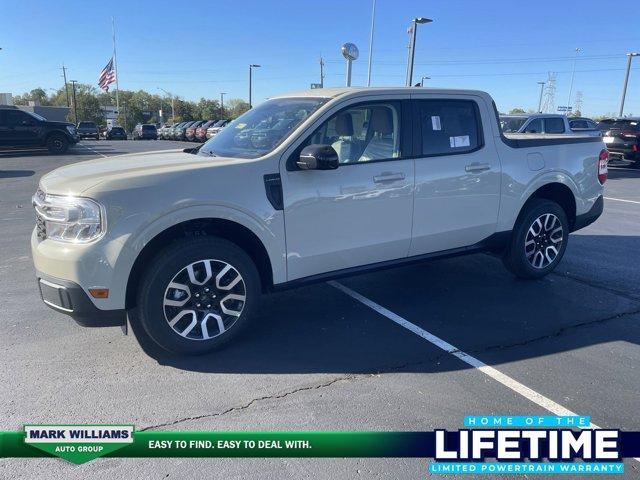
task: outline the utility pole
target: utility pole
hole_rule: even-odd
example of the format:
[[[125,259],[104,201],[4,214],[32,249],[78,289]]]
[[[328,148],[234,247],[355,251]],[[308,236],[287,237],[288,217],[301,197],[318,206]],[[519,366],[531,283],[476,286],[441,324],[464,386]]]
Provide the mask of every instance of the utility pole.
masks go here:
[[[542,102],[543,96],[544,86],[546,83],[547,82],[540,81],[538,82],[537,82],[540,86],[540,92],[538,108],[538,113],[542,113]]]
[[[223,119],[224,117],[224,95],[227,93],[225,92],[221,92],[220,95],[220,111],[221,111],[220,115],[220,119]]]
[[[252,69],[261,67],[261,65],[254,64],[250,64],[249,67],[249,109],[253,108],[252,107]]]
[[[574,58],[572,71],[570,85],[569,94],[567,102],[567,113],[569,113],[569,109],[571,106],[571,99],[575,72],[576,62],[578,55],[581,50],[581,48],[576,48],[575,51],[575,56]]]
[[[433,22],[434,20],[423,17],[417,17],[412,20],[412,24],[408,31],[410,35],[410,42],[408,48],[408,59],[406,79],[406,86],[408,87],[412,86],[412,81],[414,61],[417,30],[418,24],[424,24]]]
[[[64,81],[67,107],[70,107],[70,103],[69,94],[67,83],[66,68],[63,63],[62,68]]]
[[[372,59],[372,53],[374,33],[375,22],[375,18],[376,0],[373,0],[372,11],[371,25],[370,34],[369,51],[368,66],[368,73],[367,86],[371,86],[371,81]]]
[[[627,54],[628,58],[623,89],[620,107],[619,112],[619,117],[623,116],[624,105],[626,96],[627,89],[631,66],[632,58],[636,56],[640,56],[640,53],[633,52]]]
[[[324,88],[324,76],[325,78],[324,71],[324,66],[325,64],[323,59],[321,55],[319,63],[320,65],[320,88]]]
[[[75,86],[77,82],[76,80],[70,80],[70,81],[72,85],[73,101],[74,115],[74,122],[77,126],[78,123],[77,108],[76,94],[76,90]]]

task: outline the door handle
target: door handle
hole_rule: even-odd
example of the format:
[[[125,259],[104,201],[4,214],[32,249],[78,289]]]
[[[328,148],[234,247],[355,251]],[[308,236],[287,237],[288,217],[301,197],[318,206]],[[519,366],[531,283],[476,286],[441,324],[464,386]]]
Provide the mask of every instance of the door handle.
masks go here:
[[[388,173],[386,172],[379,175],[373,177],[374,182],[377,183],[381,183],[395,181],[402,180],[406,179],[404,173]]]
[[[486,163],[477,163],[475,162],[473,163],[465,166],[465,171],[471,173],[477,173],[491,169],[491,165]]]

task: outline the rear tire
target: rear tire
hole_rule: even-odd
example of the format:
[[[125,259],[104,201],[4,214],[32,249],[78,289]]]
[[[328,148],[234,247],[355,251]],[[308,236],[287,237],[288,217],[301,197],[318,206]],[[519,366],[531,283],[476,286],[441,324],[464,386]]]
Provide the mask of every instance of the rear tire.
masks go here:
[[[69,143],[66,137],[63,134],[55,133],[49,136],[46,141],[46,147],[50,153],[55,154],[64,154],[68,149]]]
[[[566,249],[569,233],[569,225],[566,213],[557,203],[544,199],[532,199],[527,203],[519,216],[513,231],[510,242],[503,257],[503,263],[508,270],[519,278],[528,279],[541,278],[554,270],[561,260]]]
[[[162,348],[170,352],[185,355],[198,355],[217,349],[242,333],[258,306],[261,293],[260,278],[255,265],[247,253],[233,243],[216,237],[186,239],[173,243],[160,252],[149,262],[149,266],[142,276],[137,298],[136,314],[131,316],[132,321],[138,322],[151,339]]]

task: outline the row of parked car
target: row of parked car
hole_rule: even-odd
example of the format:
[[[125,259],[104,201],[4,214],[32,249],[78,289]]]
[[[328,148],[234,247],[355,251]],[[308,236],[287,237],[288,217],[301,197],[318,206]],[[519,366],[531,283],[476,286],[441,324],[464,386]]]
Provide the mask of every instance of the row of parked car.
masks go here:
[[[186,141],[203,142],[214,136],[231,121],[227,119],[214,119],[212,120],[202,120],[181,122],[173,125],[166,125],[157,130],[157,138],[167,140]]]
[[[500,115],[500,123],[504,134],[549,134],[586,136],[600,136],[612,156],[626,159],[640,165],[640,117],[607,118],[597,122],[591,119],[582,117],[568,117],[564,115],[552,114],[535,114],[531,115]]]

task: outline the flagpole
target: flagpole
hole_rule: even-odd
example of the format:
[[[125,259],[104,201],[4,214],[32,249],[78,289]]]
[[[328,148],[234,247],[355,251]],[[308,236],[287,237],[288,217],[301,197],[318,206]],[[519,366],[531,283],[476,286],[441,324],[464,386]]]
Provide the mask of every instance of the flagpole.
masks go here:
[[[112,22],[113,44],[113,55],[114,65],[116,77],[116,109],[119,115],[119,78],[117,65],[116,48],[115,25],[115,21],[113,16],[112,18]]]

